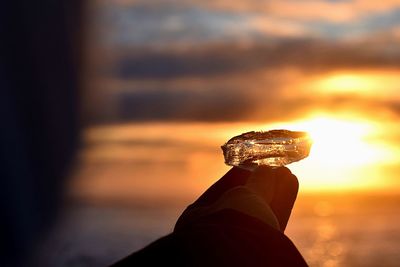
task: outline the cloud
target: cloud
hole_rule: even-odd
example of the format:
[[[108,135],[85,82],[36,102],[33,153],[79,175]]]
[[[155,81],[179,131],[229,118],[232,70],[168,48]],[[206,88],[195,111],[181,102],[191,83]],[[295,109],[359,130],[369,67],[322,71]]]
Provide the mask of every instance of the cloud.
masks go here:
[[[249,31],[252,30],[257,32],[275,36],[278,37],[301,37],[309,35],[312,35],[312,32],[303,25],[300,24],[293,21],[263,16],[254,16],[253,18],[249,18],[248,20],[244,22]]]
[[[271,38],[296,37],[313,34],[308,28],[300,23],[280,18],[276,18],[255,13],[248,13],[226,12],[220,10],[200,9],[193,6],[187,6],[183,7],[166,5],[161,3],[157,6],[143,3],[126,7],[108,3],[100,9],[97,20],[96,31],[100,28],[103,35],[100,41],[105,41],[107,46],[140,46],[161,48],[167,46],[198,46],[204,44],[220,42],[245,42]]]
[[[116,53],[115,64],[107,64],[116,67],[109,69],[113,74],[123,79],[175,79],[181,77],[213,77],[231,73],[249,72],[261,69],[271,69],[293,67],[307,72],[314,71],[326,71],[341,68],[400,68],[400,40],[390,35],[380,35],[363,40],[340,42],[330,42],[319,39],[287,39],[259,44],[252,44],[244,47],[239,44],[223,45],[211,45],[193,49],[181,50],[158,50],[146,49],[122,50]]]
[[[312,0],[300,1],[294,0],[272,1],[259,1],[255,0],[236,2],[236,6],[232,1],[223,0],[221,1],[215,1],[214,8],[220,8],[226,10],[232,9],[239,12],[248,11],[255,11],[262,12],[265,14],[270,14],[277,17],[288,18],[296,20],[311,21],[325,21],[337,23],[351,22],[366,16],[376,15],[392,11],[392,10],[400,7],[400,1],[393,0],[391,1],[370,1],[366,0],[346,1],[330,1]]]
[[[400,1],[396,0],[375,1],[365,0],[342,1],[310,0],[301,1],[295,0],[265,1],[254,0],[242,1],[218,0],[193,0],[189,1],[167,0],[154,0],[150,2],[145,0],[114,0],[113,3],[121,6],[128,7],[143,5],[148,5],[153,7],[162,6],[191,7],[196,7],[211,10],[218,10],[243,13],[244,12],[254,12],[281,18],[286,18],[294,20],[309,21],[324,21],[338,23],[351,22],[364,17],[377,15],[389,12],[400,7]]]
[[[333,113],[360,114],[365,118],[377,119],[400,118],[400,102],[396,100],[378,100],[372,97],[352,94],[328,95],[298,95],[294,84],[291,97],[287,97],[278,90],[264,88],[262,94],[246,89],[232,91],[226,90],[211,90],[202,92],[186,90],[178,91],[168,91],[163,88],[150,91],[144,90],[116,92],[113,97],[117,104],[113,121],[205,121],[212,122],[243,121],[274,122],[295,119],[312,115],[315,111]]]
[[[385,30],[399,25],[400,9],[400,1],[295,1],[291,0],[273,1],[228,1],[224,0],[210,1],[191,0],[187,1],[168,0],[156,1],[117,1],[96,1],[99,5],[96,10],[94,18],[93,31],[101,33],[101,37],[95,41],[109,48],[119,49],[123,47],[150,47],[158,49],[199,46],[220,43],[230,44],[239,43],[243,45],[270,41],[276,39],[307,38],[323,38],[340,40],[344,38],[359,36],[372,33],[378,30]]]

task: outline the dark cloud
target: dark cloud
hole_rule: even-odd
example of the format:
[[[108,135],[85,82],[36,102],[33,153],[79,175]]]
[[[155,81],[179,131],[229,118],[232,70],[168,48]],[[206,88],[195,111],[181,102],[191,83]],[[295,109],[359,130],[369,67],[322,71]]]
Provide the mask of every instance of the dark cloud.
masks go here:
[[[367,117],[381,119],[387,119],[389,115],[396,118],[400,118],[400,101],[394,100],[378,100],[373,98],[355,94],[321,95],[295,96],[297,90],[293,90],[294,97],[286,97],[275,92],[271,93],[266,89],[262,95],[243,89],[232,91],[225,89],[218,90],[198,91],[184,90],[168,91],[161,89],[118,92],[114,97],[116,102],[116,110],[112,117],[101,117],[103,122],[118,121],[122,122],[135,121],[206,121],[210,122],[231,121],[249,121],[270,122],[295,119],[306,116],[315,112],[361,114]]]
[[[368,40],[356,43],[330,42],[313,39],[294,39],[277,41],[269,44],[259,44],[244,48],[237,45],[217,45],[185,50],[164,50],[158,51],[141,49],[137,50],[123,50],[118,53],[115,59],[115,64],[109,64],[114,67],[110,71],[118,77],[124,79],[171,79],[181,77],[201,77],[216,76],[229,73],[242,73],[260,69],[294,67],[304,71],[326,71],[341,68],[368,68],[383,67],[400,68],[400,41],[398,47],[393,46],[393,42],[379,42]]]
[[[131,93],[121,93],[118,97],[119,101],[118,108],[118,117],[122,120],[149,121],[150,120],[180,120],[215,121],[225,121],[243,120],[249,117],[255,100],[249,95],[247,96],[236,92],[217,91],[204,93],[188,91],[183,91],[167,92],[162,89],[158,91],[142,91]]]

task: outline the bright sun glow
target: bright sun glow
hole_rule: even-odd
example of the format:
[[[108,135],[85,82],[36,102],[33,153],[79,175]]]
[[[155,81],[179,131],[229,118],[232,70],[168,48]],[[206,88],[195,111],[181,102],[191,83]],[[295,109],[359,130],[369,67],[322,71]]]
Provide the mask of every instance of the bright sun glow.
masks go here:
[[[335,167],[341,167],[341,168],[363,164],[376,160],[376,155],[370,148],[368,144],[364,139],[371,129],[371,126],[364,124],[357,124],[350,122],[333,119],[322,118],[312,119],[312,120],[298,123],[308,130],[314,142],[312,152],[313,160],[326,166]]]
[[[375,164],[385,159],[385,152],[377,146],[368,141],[368,136],[374,132],[373,124],[365,122],[346,120],[321,116],[290,124],[290,128],[294,130],[304,130],[310,133],[313,140],[313,144],[309,158],[303,161],[299,165],[294,164],[289,167],[302,177],[302,184],[308,190],[325,190],[372,186],[373,181],[368,182],[368,179],[361,180],[364,174],[366,166]]]

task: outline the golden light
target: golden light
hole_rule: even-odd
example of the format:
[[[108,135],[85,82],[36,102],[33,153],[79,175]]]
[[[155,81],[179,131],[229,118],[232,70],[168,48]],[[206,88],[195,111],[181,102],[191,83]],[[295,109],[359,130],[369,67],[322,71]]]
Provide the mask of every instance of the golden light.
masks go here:
[[[370,130],[371,126],[365,124],[357,123],[330,118],[317,118],[302,123],[309,133],[314,141],[312,155],[312,159],[325,166],[333,167],[348,168],[349,166],[353,167],[357,165],[364,164],[376,160],[376,155],[367,142],[363,140]]]
[[[294,130],[303,130],[309,132],[313,140],[313,144],[310,155],[306,160],[288,166],[301,178],[301,182],[304,189],[311,191],[320,190],[328,190],[349,189],[371,187],[377,181],[374,179],[369,179],[365,174],[366,167],[378,164],[387,158],[387,151],[375,144],[369,141],[368,137],[376,131],[374,124],[364,121],[321,116],[316,116],[307,120],[292,123],[288,126],[281,125]]]
[[[360,71],[356,72],[352,71],[346,71],[336,72],[321,76],[313,77],[305,82],[303,86],[308,93],[309,89],[321,94],[339,94],[346,93],[363,95],[365,97],[377,97],[383,99],[390,97],[391,98],[399,98],[400,96],[399,72],[390,70],[383,70],[379,71]]]
[[[331,92],[356,92],[361,90],[365,91],[366,90],[370,90],[374,88],[374,84],[370,78],[352,74],[338,74],[325,78],[321,79],[318,83],[318,87],[322,88]]]

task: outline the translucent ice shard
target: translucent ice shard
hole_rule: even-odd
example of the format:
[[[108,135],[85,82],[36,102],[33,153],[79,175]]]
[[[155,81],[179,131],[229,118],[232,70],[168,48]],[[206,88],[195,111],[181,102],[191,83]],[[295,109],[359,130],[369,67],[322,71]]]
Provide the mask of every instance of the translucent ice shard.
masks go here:
[[[234,137],[221,147],[225,158],[225,164],[233,166],[240,166],[246,168],[250,168],[259,165],[266,165],[275,167],[279,166],[283,166],[300,160],[306,158],[309,154],[312,143],[311,139],[306,132],[297,132],[285,130],[272,130],[265,132],[248,132]]]

